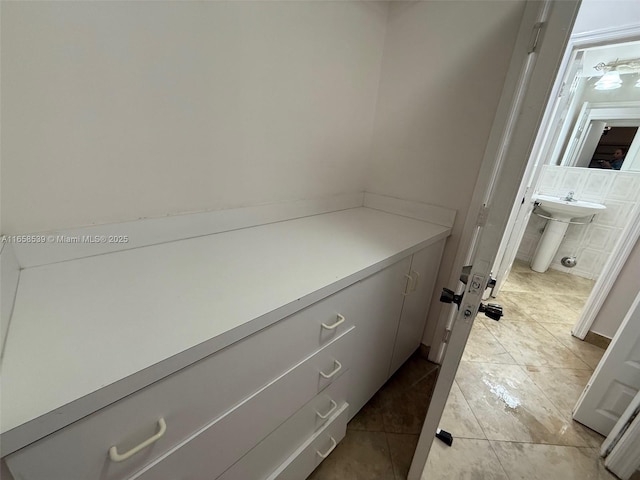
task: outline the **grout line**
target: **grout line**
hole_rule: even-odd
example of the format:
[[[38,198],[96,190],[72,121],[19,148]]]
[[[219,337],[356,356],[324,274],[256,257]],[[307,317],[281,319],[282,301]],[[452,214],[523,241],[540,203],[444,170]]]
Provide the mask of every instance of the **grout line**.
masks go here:
[[[481,430],[485,438],[484,439],[488,441],[489,439],[487,435],[485,430],[479,420],[478,416],[471,406],[464,393],[455,379],[454,380],[454,384],[455,382],[457,386],[460,391],[463,398]],[[465,437],[460,437],[463,438],[467,438]]]
[[[391,452],[391,446],[389,440],[389,438],[386,431],[384,433],[385,439],[387,446],[387,451],[390,463],[391,463],[391,467],[393,476],[395,480],[401,480],[398,475],[396,471],[396,468],[394,464]]]
[[[494,454],[502,470],[506,477],[510,480],[517,480],[519,479],[514,479],[510,476],[502,462],[493,445],[491,440],[487,440],[489,444],[489,446],[491,450]]]

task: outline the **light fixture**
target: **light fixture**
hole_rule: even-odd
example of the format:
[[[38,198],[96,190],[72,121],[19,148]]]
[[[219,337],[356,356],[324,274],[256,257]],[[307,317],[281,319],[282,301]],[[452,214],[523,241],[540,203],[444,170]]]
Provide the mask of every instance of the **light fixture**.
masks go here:
[[[640,88],[640,78],[639,78],[636,83],[635,86],[636,88]]]
[[[618,72],[616,71],[609,71],[604,74],[595,84],[594,88],[597,90],[611,90],[619,88],[622,86],[622,81]]]
[[[601,78],[595,83],[594,88],[597,90],[613,90],[621,87],[623,82],[620,76],[622,74],[635,73],[640,73],[640,58],[635,58],[637,59],[617,60],[607,63],[602,62],[594,66],[595,70],[604,72]],[[635,86],[640,88],[640,79]]]

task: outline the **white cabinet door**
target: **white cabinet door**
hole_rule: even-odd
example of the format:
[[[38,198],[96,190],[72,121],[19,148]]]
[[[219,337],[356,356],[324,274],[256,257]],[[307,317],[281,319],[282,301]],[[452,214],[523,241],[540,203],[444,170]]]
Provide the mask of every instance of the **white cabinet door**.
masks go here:
[[[411,258],[407,257],[399,262],[369,277],[355,285],[353,297],[353,321],[356,327],[351,377],[352,383],[349,394],[350,418],[354,416],[381,387],[387,381],[403,299],[403,293],[407,285],[406,275],[409,271]]]
[[[396,338],[389,376],[393,374],[409,357],[419,346],[422,339],[428,311],[444,245],[443,240],[418,252],[413,255],[409,274],[409,278]]]
[[[577,403],[574,412],[574,419],[605,436],[607,436],[640,389],[640,293],[626,315],[614,338]]]

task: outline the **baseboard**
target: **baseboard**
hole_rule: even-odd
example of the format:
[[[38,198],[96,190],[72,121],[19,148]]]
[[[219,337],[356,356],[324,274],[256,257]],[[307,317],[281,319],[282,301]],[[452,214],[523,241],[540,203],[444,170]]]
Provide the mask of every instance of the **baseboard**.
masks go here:
[[[19,265],[23,268],[32,267],[125,250],[256,226],[364,206],[364,192],[357,192],[312,199],[223,210],[170,216],[133,221],[38,233],[30,236],[45,240],[41,243],[22,243],[13,245]]]
[[[584,341],[591,344],[604,349],[607,349],[610,343],[611,343],[611,339],[599,334],[592,331],[589,331],[584,339]]]
[[[408,217],[451,228],[455,222],[456,210],[415,201],[407,200],[369,192],[365,192],[364,197],[364,206],[370,208]]]

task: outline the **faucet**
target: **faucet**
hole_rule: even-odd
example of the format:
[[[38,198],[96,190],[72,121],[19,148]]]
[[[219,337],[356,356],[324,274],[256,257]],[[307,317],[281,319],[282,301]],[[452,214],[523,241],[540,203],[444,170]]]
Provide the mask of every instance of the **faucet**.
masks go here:
[[[570,202],[575,201],[576,201],[574,198],[574,191],[569,191],[566,196],[563,200]]]

